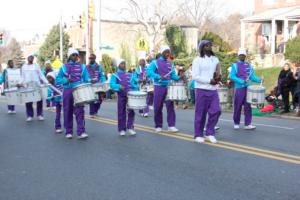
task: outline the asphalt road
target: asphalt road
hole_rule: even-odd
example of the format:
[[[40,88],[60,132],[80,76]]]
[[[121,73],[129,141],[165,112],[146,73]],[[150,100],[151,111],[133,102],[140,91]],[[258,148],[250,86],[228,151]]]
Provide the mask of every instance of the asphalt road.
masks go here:
[[[45,112],[46,121],[42,122],[34,121],[30,123],[25,122],[24,107],[17,107],[18,114],[14,115],[7,115],[5,103],[0,103],[0,200],[75,200],[79,199],[100,200],[195,200],[300,200],[300,121],[283,119],[267,118],[254,118],[254,124],[259,124],[256,131],[233,130],[232,125],[231,114],[223,113],[219,125],[222,129],[217,133],[218,144],[197,144],[193,142],[193,110],[177,110],[177,127],[182,131],[177,134],[170,134],[166,132],[159,134],[153,132],[153,116],[146,119],[136,116],[136,129],[139,134],[135,137],[126,137],[122,138],[118,136],[116,124],[116,104],[112,102],[104,102],[98,118],[94,119],[87,118],[86,123],[87,131],[90,136],[88,140],[80,141],[76,139],[68,140],[62,135],[56,135],[53,128],[54,112]]]

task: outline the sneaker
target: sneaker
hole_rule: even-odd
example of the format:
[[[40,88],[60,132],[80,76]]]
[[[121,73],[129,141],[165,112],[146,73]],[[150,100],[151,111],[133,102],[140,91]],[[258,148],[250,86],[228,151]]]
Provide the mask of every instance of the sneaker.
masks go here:
[[[162,132],[162,128],[158,127],[159,128],[155,128],[155,132],[158,133]]]
[[[150,111],[151,110],[154,110],[154,107],[153,106],[149,106]]]
[[[12,113],[10,114],[16,114],[16,111],[14,110],[10,112]]]
[[[132,129],[128,129],[129,134],[132,136],[136,135],[136,132]]]
[[[195,140],[196,143],[204,143],[204,138],[202,137],[196,137]]]
[[[73,138],[72,134],[66,134],[66,136],[64,136],[68,139],[72,139]]]
[[[250,125],[244,127],[245,130],[252,130],[256,129],[256,126],[250,124]]]
[[[210,142],[214,144],[218,142],[217,141],[215,137],[213,136],[206,136],[206,139]]]
[[[124,131],[120,131],[119,134],[121,136],[125,136],[126,134],[127,133],[123,130]]]
[[[77,136],[78,139],[84,139],[88,138],[88,134],[84,133],[80,134],[82,135]]]
[[[31,117],[27,117],[26,121],[29,122],[30,122],[34,119]]]
[[[240,126],[238,125],[234,125],[234,129],[236,130],[240,129]]]
[[[61,129],[57,129],[56,128],[55,133],[59,134],[63,132],[63,130]]]
[[[38,121],[44,121],[44,117],[42,116],[38,116],[37,119],[38,117]]]
[[[178,132],[179,130],[175,127],[168,127],[168,131],[174,133]]]
[[[144,117],[146,118],[150,115],[148,113],[144,113],[143,116]]]
[[[9,114],[12,114],[12,111],[10,110],[9,109],[7,113]]]

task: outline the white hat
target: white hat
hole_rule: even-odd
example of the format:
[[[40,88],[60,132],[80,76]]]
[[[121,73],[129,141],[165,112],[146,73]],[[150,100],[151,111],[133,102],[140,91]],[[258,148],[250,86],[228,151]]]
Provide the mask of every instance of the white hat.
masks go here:
[[[119,67],[119,65],[123,62],[125,62],[125,60],[123,59],[117,59],[116,64],[117,67]]]
[[[239,48],[238,55],[245,55],[246,57],[247,53],[247,52],[245,48]]]
[[[79,56],[79,53],[77,49],[73,48],[69,48],[68,50],[67,57],[68,55],[68,59],[72,54],[78,54]]]
[[[170,50],[170,47],[167,45],[162,45],[160,48],[160,53],[162,53],[167,50]]]
[[[45,76],[48,77],[48,76],[53,78],[54,80],[56,76],[54,71],[50,72]]]
[[[45,62],[45,66],[47,64],[51,64],[51,62],[52,61],[48,60]]]

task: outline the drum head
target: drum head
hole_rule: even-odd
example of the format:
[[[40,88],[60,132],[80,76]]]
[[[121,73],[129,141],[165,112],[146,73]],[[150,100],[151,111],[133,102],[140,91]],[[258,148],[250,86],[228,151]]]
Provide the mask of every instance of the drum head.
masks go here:
[[[147,95],[147,93],[142,91],[130,91],[129,90],[128,95]]]

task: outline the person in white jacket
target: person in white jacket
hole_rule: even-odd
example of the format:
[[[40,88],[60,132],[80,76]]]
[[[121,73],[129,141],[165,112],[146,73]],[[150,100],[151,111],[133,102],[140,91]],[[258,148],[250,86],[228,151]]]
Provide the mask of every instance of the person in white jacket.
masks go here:
[[[205,123],[206,125],[206,138],[212,143],[217,143],[215,136],[216,125],[218,121],[221,114],[221,110],[220,106],[219,97],[217,91],[217,85],[220,81],[220,73],[221,75],[220,67],[220,63],[218,59],[215,55],[212,50],[212,43],[207,40],[202,40],[199,46],[200,55],[194,59],[192,66],[192,78],[195,82],[195,119],[194,123],[195,135],[195,142],[200,143],[204,143],[204,135]],[[207,124],[206,122],[207,114],[208,115]]]
[[[27,59],[28,62],[23,65],[21,69],[21,78],[20,83],[19,85],[24,87],[27,88],[33,87],[37,87],[41,85],[41,83],[48,84],[48,82],[41,69],[39,65],[35,63],[33,63],[34,59],[34,55],[29,55]],[[27,120],[25,120],[29,122],[32,121],[33,117],[34,117],[33,102],[28,102],[30,103],[26,103],[26,110]],[[37,102],[37,116],[39,121],[43,121],[44,120],[43,113],[43,101],[41,100]]]

